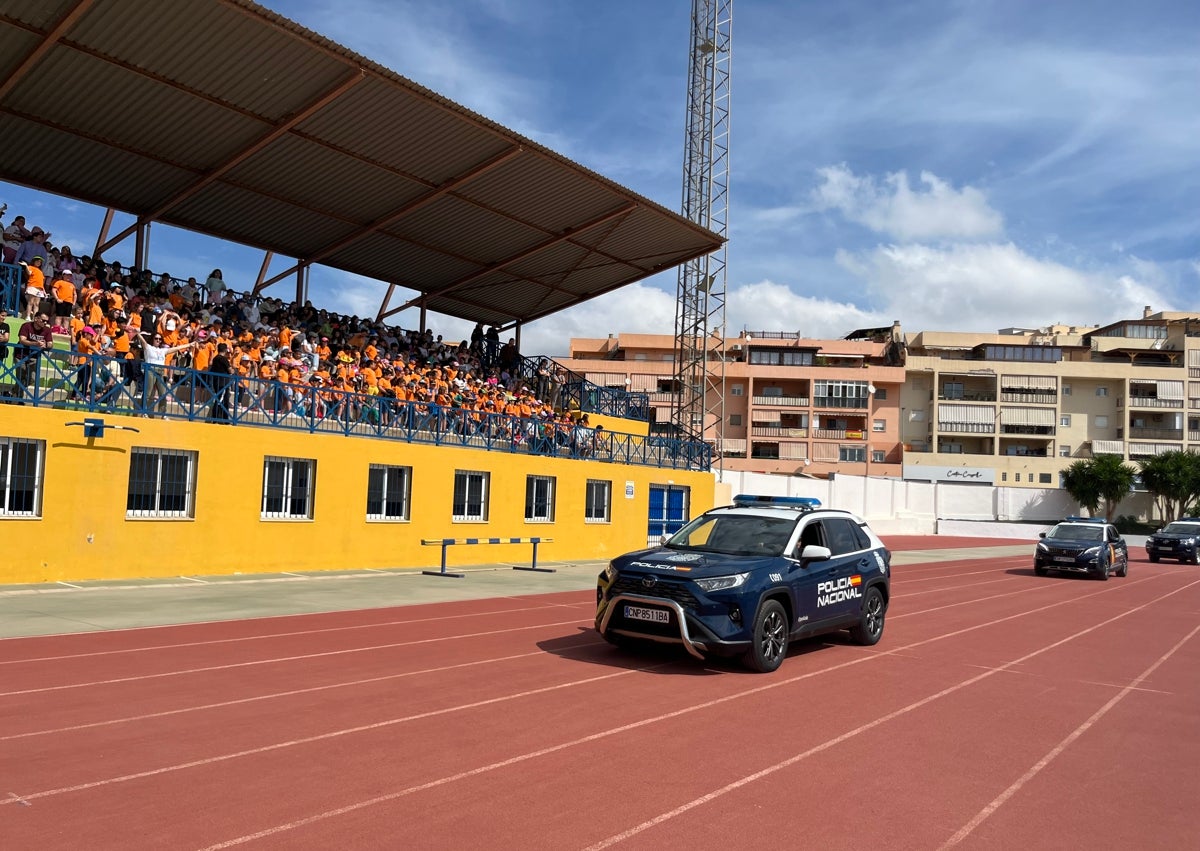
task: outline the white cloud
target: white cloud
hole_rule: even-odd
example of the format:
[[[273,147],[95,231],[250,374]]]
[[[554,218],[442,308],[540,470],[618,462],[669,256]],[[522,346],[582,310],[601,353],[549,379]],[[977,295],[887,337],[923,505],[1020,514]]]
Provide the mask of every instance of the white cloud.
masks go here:
[[[1092,272],[1072,268],[1057,262],[1032,257],[1010,242],[933,247],[919,244],[881,246],[860,253],[838,252],[839,264],[866,283],[874,303],[901,320],[907,330],[995,331],[1003,327],[1040,327],[1052,324],[1095,325],[1139,315],[1146,304],[1156,310],[1171,310],[1169,297],[1156,283],[1160,278],[1153,266],[1142,261],[1137,271],[1112,269]]]
[[[569,338],[595,338],[615,334],[643,334],[674,335],[676,295],[642,281],[538,321],[523,329],[521,349],[526,354],[566,354]],[[730,289],[726,299],[726,335],[735,336],[742,331],[781,330],[798,331],[805,337],[822,339],[839,338],[856,328],[890,323],[892,319],[847,303],[798,295],[786,285],[767,280]]]
[[[606,337],[609,333],[674,334],[675,295],[640,281],[575,307],[536,321],[522,330],[521,351],[525,354],[565,355],[568,351],[569,339]]]
[[[903,242],[946,238],[971,239],[993,237],[1003,232],[1003,217],[989,205],[984,192],[969,186],[957,190],[930,172],[922,171],[919,179],[925,190],[910,187],[907,172],[890,173],[880,182],[871,176],[857,176],[845,164],[818,169],[821,184],[812,192],[817,208],[838,210],[845,218]]]
[[[743,330],[770,330],[797,331],[804,337],[818,339],[837,339],[858,328],[890,323],[892,319],[852,304],[819,297],[801,296],[784,284],[766,280],[731,289],[726,302],[728,334],[732,336]]]

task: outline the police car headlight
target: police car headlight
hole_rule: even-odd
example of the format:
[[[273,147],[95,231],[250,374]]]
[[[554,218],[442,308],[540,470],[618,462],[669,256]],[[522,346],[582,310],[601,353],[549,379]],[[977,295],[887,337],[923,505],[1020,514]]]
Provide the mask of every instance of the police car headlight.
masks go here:
[[[603,574],[606,580],[610,582],[614,581],[618,577],[618,572],[612,563],[609,563],[604,570]]]
[[[695,580],[696,584],[705,592],[711,592],[736,588],[744,584],[748,578],[750,574],[747,572],[734,575],[704,579],[699,579]]]
[[[1081,555],[1088,556],[1098,556],[1102,547],[1097,546],[1086,549]]]
[[[1039,542],[1036,546],[1037,551],[1042,552],[1048,552],[1049,548],[1043,543]]]

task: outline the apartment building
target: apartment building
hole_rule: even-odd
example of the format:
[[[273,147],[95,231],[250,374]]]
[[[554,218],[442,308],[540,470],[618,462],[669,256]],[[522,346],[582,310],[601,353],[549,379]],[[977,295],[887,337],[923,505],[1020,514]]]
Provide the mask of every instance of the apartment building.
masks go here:
[[[900,429],[900,398],[905,379],[899,323],[892,327],[857,331],[840,340],[807,339],[794,332],[749,331],[712,345],[709,364],[724,397],[720,426],[712,417],[706,432],[718,451],[713,465],[724,469],[822,477],[835,473],[900,477],[903,464]],[[665,430],[671,422],[671,408],[679,402],[679,388],[674,380],[673,335],[611,334],[606,338],[572,338],[568,357],[559,359],[562,365],[598,385],[648,394],[652,411],[651,430]]]
[[[1141,318],[1124,320],[1105,326],[1052,326],[1040,329],[1004,329],[995,334],[923,331],[905,337],[906,380],[899,400],[904,479],[975,482],[1017,487],[1058,487],[1060,471],[1076,459],[1115,453],[1132,462],[1170,450],[1200,451],[1200,313],[1154,312],[1147,306]]]

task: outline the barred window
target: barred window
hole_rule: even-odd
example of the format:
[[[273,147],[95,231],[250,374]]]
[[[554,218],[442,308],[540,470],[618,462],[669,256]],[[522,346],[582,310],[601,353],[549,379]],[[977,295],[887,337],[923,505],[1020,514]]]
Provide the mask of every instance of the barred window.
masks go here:
[[[132,518],[190,518],[194,516],[195,473],[198,455],[195,451],[149,448],[133,448],[131,452],[127,496],[126,516]]]
[[[452,519],[456,521],[486,521],[488,517],[488,488],[490,481],[490,473],[475,471],[455,470]]]
[[[530,522],[553,522],[555,502],[554,498],[555,484],[555,477],[529,475],[527,479],[525,502],[525,521]]]
[[[593,480],[589,479],[586,483],[585,504],[585,523],[610,523],[611,498],[612,482],[607,480]]]
[[[267,456],[264,460],[262,519],[312,519],[316,461],[312,459],[302,459]]]
[[[409,520],[409,512],[412,471],[410,467],[373,464],[369,466],[366,516],[368,520],[401,521]]]
[[[43,469],[45,446],[45,441],[0,437],[0,517],[40,517]]]

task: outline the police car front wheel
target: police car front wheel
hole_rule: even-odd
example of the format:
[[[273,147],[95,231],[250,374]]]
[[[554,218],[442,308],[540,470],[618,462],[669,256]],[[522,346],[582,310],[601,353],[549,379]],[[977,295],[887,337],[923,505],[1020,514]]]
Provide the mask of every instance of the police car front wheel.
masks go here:
[[[885,606],[882,594],[877,587],[871,587],[867,591],[862,603],[859,623],[850,629],[851,638],[858,644],[868,646],[878,643],[882,635],[884,624]]]
[[[745,664],[752,670],[763,673],[768,673],[778,669],[787,653],[789,633],[789,620],[783,606],[776,600],[767,600],[760,607],[755,619],[752,644],[743,657]]]

